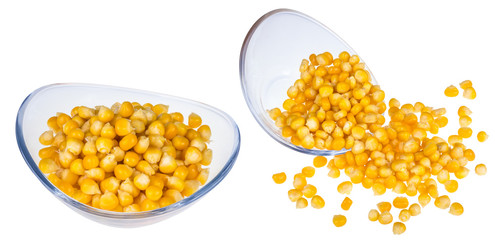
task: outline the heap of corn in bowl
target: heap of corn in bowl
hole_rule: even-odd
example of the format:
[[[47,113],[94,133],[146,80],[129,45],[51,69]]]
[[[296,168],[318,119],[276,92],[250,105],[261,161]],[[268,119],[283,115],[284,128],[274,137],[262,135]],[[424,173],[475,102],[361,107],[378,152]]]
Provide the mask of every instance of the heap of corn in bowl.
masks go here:
[[[92,108],[85,106],[74,107],[70,113],[58,113],[46,121],[49,128],[39,138],[39,142],[47,147],[39,149],[39,168],[55,186],[77,201],[99,209],[121,212],[130,212],[147,211],[167,206],[179,201],[191,195],[207,182],[209,171],[208,166],[212,160],[212,151],[208,147],[211,131],[208,125],[202,125],[202,118],[193,112],[189,115],[186,122],[182,113],[178,112],[168,113],[168,105],[158,104],[154,105],[147,103],[142,105],[135,102],[121,102],[110,107],[98,106]]]

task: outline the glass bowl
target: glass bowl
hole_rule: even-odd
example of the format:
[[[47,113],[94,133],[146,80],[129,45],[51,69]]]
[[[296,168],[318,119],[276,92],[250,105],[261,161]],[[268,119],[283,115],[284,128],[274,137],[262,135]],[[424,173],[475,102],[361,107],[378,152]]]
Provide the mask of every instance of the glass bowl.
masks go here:
[[[170,217],[182,211],[197,201],[221,182],[232,168],[238,155],[240,146],[240,132],[234,120],[224,112],[208,105],[183,98],[150,92],[110,86],[82,84],[55,84],[42,87],[34,91],[24,100],[17,114],[16,127],[16,133],[17,141],[20,151],[28,166],[44,186],[57,198],[73,210],[90,219],[107,225],[121,227],[136,227],[155,223]],[[97,209],[77,201],[68,196],[52,184],[38,168],[39,157],[37,152],[43,147],[38,140],[39,136],[48,129],[46,122],[49,117],[53,116],[58,112],[70,113],[71,109],[76,106],[83,105],[90,107],[101,105],[110,106],[116,102],[124,101],[158,104],[159,103],[169,105],[171,113],[177,111],[182,113],[186,116],[193,112],[201,116],[204,124],[208,124],[212,132],[212,142],[207,146],[213,150],[213,160],[209,167],[210,173],[208,180],[205,185],[189,197],[166,207],[144,212],[131,213],[115,212]]]
[[[287,98],[286,91],[300,76],[299,67],[303,58],[307,59],[311,53],[319,54],[327,51],[335,55],[343,51],[347,51],[352,55],[357,53],[330,29],[311,17],[300,12],[288,9],[279,9],[268,12],[256,21],[247,34],[240,53],[240,72],[241,84],[245,100],[253,116],[266,133],[278,142],[291,149],[304,153],[314,155],[336,155],[346,153],[346,148],[338,151],[330,150],[308,149],[299,146],[293,145],[288,138],[283,137],[280,130],[269,116],[267,111],[275,107],[281,108],[283,101]],[[376,80],[367,67],[373,83],[376,84]]]

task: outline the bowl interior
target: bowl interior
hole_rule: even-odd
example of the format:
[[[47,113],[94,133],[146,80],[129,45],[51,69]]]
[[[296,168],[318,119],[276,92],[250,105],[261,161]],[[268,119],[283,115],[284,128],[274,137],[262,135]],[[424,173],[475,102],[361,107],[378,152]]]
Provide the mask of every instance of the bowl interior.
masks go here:
[[[47,188],[69,206],[80,212],[86,212],[102,218],[95,220],[112,225],[120,225],[115,219],[122,219],[122,225],[140,224],[135,222],[129,222],[129,219],[139,220],[173,212],[193,202],[208,192],[221,181],[230,170],[234,163],[240,147],[240,137],[238,127],[232,118],[222,111],[208,105],[186,99],[156,93],[109,86],[80,84],[56,84],[43,87],[35,91],[26,98],[19,110],[16,126],[17,139],[21,152],[32,171]],[[206,184],[191,196],[179,202],[169,206],[151,211],[132,214],[111,212],[89,207],[74,200],[66,195],[51,184],[37,166],[39,161],[38,152],[44,146],[39,143],[38,139],[41,134],[48,129],[46,122],[50,116],[54,116],[58,112],[63,112],[69,114],[73,107],[82,105],[90,107],[101,105],[110,106],[117,102],[124,101],[156,104],[161,103],[169,106],[169,112],[181,112],[185,118],[192,112],[199,114],[202,118],[203,123],[210,126],[212,133],[212,140],[207,146],[213,150],[213,160],[209,168],[210,174]],[[143,222],[149,223],[149,219]]]
[[[347,50],[351,55],[356,53],[353,49],[331,30],[312,18],[302,13],[286,9],[279,9],[270,12],[261,17],[248,32],[241,50],[240,65],[241,84],[246,101],[250,110],[257,121],[270,136],[280,143],[296,151],[316,155],[333,155],[342,153],[347,150],[334,151],[313,149],[307,149],[292,144],[289,139],[283,137],[279,128],[275,126],[274,122],[269,116],[267,111],[275,107],[281,108],[283,101],[287,98],[286,91],[300,76],[299,67],[303,59],[308,59],[309,55],[313,53],[317,54],[328,51],[334,55]]]

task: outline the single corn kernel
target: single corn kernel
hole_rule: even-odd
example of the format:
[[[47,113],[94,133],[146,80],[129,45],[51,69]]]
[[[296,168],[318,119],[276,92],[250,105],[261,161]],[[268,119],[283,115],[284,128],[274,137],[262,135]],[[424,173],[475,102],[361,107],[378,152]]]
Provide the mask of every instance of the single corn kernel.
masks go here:
[[[342,209],[347,211],[348,210],[349,210],[353,202],[350,198],[347,197],[342,201],[341,206]]]
[[[431,197],[427,193],[423,193],[418,196],[418,201],[421,206],[424,207],[431,201]]]
[[[323,156],[318,156],[313,159],[313,164],[316,168],[320,168],[326,165],[327,163],[327,158]]]
[[[321,197],[322,196],[316,195],[311,198],[311,206],[316,209],[320,209],[324,207],[325,206],[325,202],[323,198]]]
[[[346,217],[343,215],[334,215],[333,220],[333,224],[337,227],[341,227],[345,225],[347,221]]]
[[[460,126],[463,127],[468,127],[472,122],[472,121],[471,117],[467,116],[460,116],[459,121]]]
[[[403,222],[407,222],[410,218],[411,217],[411,213],[408,209],[404,209],[400,211],[399,216],[399,220]]]
[[[50,158],[40,159],[39,165],[38,163],[41,172],[46,174],[53,173],[60,169],[60,167],[55,160],[54,160]]]
[[[353,187],[351,182],[350,181],[346,181],[341,183],[337,186],[337,191],[342,194],[350,194],[352,190],[352,186]]]
[[[306,166],[308,167],[304,167],[301,172],[302,173],[307,177],[309,177],[309,178],[314,176],[315,172],[315,168],[314,168],[311,166]]]
[[[443,209],[447,209],[449,207],[451,202],[449,197],[445,195],[444,195],[437,198],[434,203],[436,207]]]
[[[305,176],[301,173],[295,174],[293,184],[294,188],[301,190],[307,185],[307,181]]]
[[[384,211],[386,212],[383,212],[379,215],[378,220],[380,223],[385,225],[391,223],[393,221],[393,217],[391,213],[388,211]]]
[[[411,204],[409,208],[409,212],[411,213],[411,216],[416,216],[420,214],[421,212],[421,206],[419,204],[415,203],[413,204]]]
[[[458,129],[458,136],[462,137],[463,138],[467,138],[471,137],[471,136],[473,132],[471,128],[467,127],[462,127]]]
[[[487,171],[487,168],[485,164],[479,164],[477,165],[476,165],[475,169],[475,173],[480,176],[485,175]]]
[[[395,222],[393,225],[393,234],[398,235],[399,235],[405,232],[406,231],[406,227],[404,223],[400,222]]]
[[[444,183],[445,188],[449,193],[453,193],[453,192],[457,191],[458,187],[458,182],[455,180],[449,180]]]
[[[99,205],[100,208],[106,210],[111,210],[115,209],[118,205],[119,204],[119,200],[117,196],[113,193],[111,192],[107,192],[100,196]]]
[[[459,93],[459,91],[455,86],[451,85],[449,86],[445,89],[444,94],[448,97],[454,97],[458,95]]]
[[[465,89],[469,87],[472,87],[472,82],[470,80],[466,80],[464,81],[459,84],[461,88],[461,89]]]
[[[306,208],[308,206],[308,202],[307,199],[303,198],[299,198],[298,200],[297,198],[296,204],[296,208],[299,209]]]
[[[450,208],[449,213],[453,215],[458,216],[463,214],[464,210],[463,206],[459,203],[457,202],[455,202],[451,204]]]
[[[272,176],[273,181],[277,184],[281,184],[285,182],[286,180],[286,176],[285,172],[282,172],[274,174]]]
[[[465,106],[461,106],[460,108],[459,106],[458,113],[459,117],[466,116],[468,116],[473,113],[472,112],[469,108]]]
[[[317,188],[314,186],[310,184],[306,184],[308,185],[304,186],[302,190],[301,190],[304,196],[304,197],[308,198],[312,198],[317,192]]]
[[[380,212],[379,211],[375,209],[371,209],[368,214],[368,219],[371,221],[377,221],[380,214]]]
[[[477,138],[479,142],[483,142],[487,140],[488,139],[488,135],[485,131],[481,131],[477,134]]]
[[[302,191],[301,191],[297,189],[290,189],[288,192],[288,196],[290,200],[290,201],[295,202],[299,199],[302,198],[303,194]]]
[[[409,202],[407,198],[405,197],[396,197],[393,201],[393,205],[395,208],[404,209],[408,207],[409,206]]]
[[[463,96],[464,98],[472,100],[476,98],[476,92],[474,88],[472,87],[466,87],[468,88],[464,89]]]
[[[377,204],[378,210],[381,212],[390,211],[392,206],[389,202],[381,202]]]

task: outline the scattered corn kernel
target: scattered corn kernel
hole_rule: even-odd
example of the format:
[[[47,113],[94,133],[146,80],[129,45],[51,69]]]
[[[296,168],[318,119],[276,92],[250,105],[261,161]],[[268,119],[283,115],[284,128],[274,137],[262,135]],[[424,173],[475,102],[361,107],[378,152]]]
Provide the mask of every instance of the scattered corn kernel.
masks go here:
[[[316,195],[311,198],[311,205],[313,208],[320,209],[324,207],[325,206],[325,202],[323,198],[321,196],[317,195]]]
[[[396,208],[403,209],[408,207],[409,206],[409,202],[407,198],[405,197],[396,197],[393,201],[393,206]]]
[[[368,219],[371,221],[377,221],[380,214],[380,212],[379,211],[375,209],[371,209],[368,214]]]
[[[465,98],[472,100],[476,98],[476,92],[474,88],[472,87],[466,87],[468,88],[464,89],[463,96]]]
[[[272,178],[276,184],[281,184],[285,182],[286,180],[286,176],[285,172],[283,172],[279,173],[273,174]]]
[[[395,235],[399,235],[405,232],[406,231],[406,227],[404,223],[400,222],[395,222],[393,225],[393,232]]]
[[[475,173],[480,176],[485,175],[487,171],[487,168],[485,164],[479,164],[477,165],[476,165],[475,169]]]
[[[478,131],[477,138],[479,142],[483,142],[487,140],[488,138],[488,136],[486,132],[482,131],[480,131],[479,133]]]
[[[383,212],[379,215],[378,220],[381,224],[385,224],[383,225],[389,224],[393,221],[393,217],[392,214],[388,211],[384,211],[386,212]]]
[[[349,181],[345,181],[338,185],[337,190],[339,193],[344,194],[350,194],[350,193],[352,190],[352,183]]]
[[[334,215],[333,220],[333,224],[337,227],[341,227],[345,225],[347,221],[346,217],[343,215]]]
[[[436,207],[443,209],[447,209],[449,207],[451,202],[449,197],[445,195],[444,195],[437,198],[434,203]]]
[[[377,204],[378,210],[382,213],[387,211],[388,213],[391,209],[392,205],[388,202],[381,202]]]
[[[399,220],[403,222],[407,222],[410,219],[411,215],[411,211],[407,209],[402,209],[399,214]]]
[[[353,202],[350,198],[347,197],[342,201],[341,206],[342,209],[347,211],[348,210],[349,210]]]
[[[409,208],[409,212],[411,213],[411,216],[416,216],[420,214],[421,212],[421,206],[419,204],[415,203],[413,204],[411,204]]]
[[[454,97],[458,95],[459,94],[459,90],[456,87],[452,85],[451,85],[445,89],[444,94],[448,97]]]
[[[451,204],[450,208],[449,213],[453,215],[458,216],[463,214],[464,210],[463,206],[459,203],[457,202],[455,202]]]

